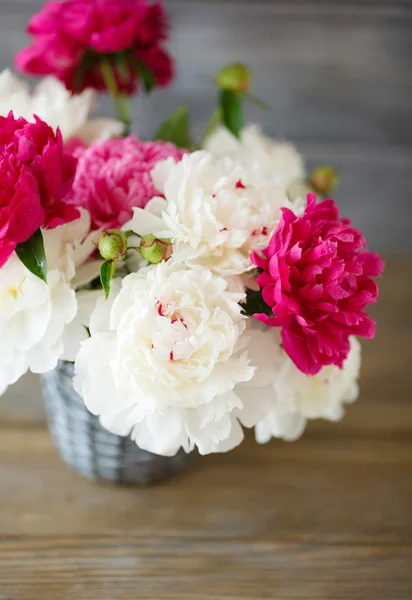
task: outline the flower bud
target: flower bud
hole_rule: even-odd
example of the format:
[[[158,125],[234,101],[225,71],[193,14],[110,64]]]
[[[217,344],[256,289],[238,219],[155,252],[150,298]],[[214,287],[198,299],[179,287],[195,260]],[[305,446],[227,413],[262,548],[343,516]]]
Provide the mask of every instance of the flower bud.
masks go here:
[[[172,253],[173,247],[170,239],[164,239],[158,238],[152,234],[149,234],[142,237],[140,245],[140,250],[141,256],[151,264],[156,264],[169,259]]]
[[[105,260],[117,262],[122,260],[125,258],[127,251],[127,237],[125,233],[116,229],[110,229],[101,234],[98,246],[100,254]]]
[[[324,197],[328,197],[333,194],[337,187],[339,179],[338,173],[334,167],[330,166],[319,166],[313,170],[310,176],[309,182],[314,191]]]
[[[233,63],[235,64],[228,65],[222,68],[218,73],[216,79],[217,84],[220,88],[240,92],[249,92],[251,87],[251,74],[249,69],[243,63]]]

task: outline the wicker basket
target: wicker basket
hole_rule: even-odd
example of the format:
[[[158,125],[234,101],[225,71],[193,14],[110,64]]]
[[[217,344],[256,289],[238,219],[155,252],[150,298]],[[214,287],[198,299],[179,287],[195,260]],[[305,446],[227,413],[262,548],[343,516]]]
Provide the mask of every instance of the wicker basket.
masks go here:
[[[128,437],[120,437],[109,432],[102,427],[98,419],[87,410],[81,398],[75,391],[72,384],[73,368],[72,363],[60,362],[55,370],[42,376],[42,383],[49,426],[50,430],[62,459],[76,471],[89,478],[125,485],[146,484],[162,480],[184,469],[189,463],[191,456],[181,451],[173,457],[164,457],[142,450]]]

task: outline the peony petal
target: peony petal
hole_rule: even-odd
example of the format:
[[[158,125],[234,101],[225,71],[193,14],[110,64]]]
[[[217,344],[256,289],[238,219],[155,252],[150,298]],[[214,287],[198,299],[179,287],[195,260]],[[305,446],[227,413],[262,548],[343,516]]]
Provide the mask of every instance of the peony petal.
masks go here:
[[[309,351],[306,338],[301,329],[296,325],[291,325],[282,329],[282,340],[285,351],[298,368],[299,370],[308,375],[314,375],[319,372],[321,365],[316,362]]]

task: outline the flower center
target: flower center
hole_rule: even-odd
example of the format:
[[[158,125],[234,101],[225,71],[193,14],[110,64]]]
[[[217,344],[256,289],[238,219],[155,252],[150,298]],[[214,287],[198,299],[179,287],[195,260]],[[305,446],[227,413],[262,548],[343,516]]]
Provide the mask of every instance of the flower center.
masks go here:
[[[162,304],[159,299],[156,303],[156,307],[159,315],[166,318],[170,319],[171,323],[180,322],[187,328],[187,327],[180,312],[174,303]]]
[[[14,300],[16,300],[18,296],[18,291],[16,287],[9,287],[7,291],[9,295],[13,297]]]
[[[15,286],[6,286],[0,286],[0,307],[3,309],[10,310],[13,305],[17,300],[20,294],[19,288]]]
[[[167,303],[163,303],[159,300],[156,301],[156,307],[158,314],[162,317],[169,320],[171,329],[170,332],[165,334],[164,341],[171,346],[168,357],[169,361],[175,361],[174,351],[173,349],[176,342],[182,335],[182,329],[179,324],[183,325],[184,329],[188,329],[187,325],[184,320],[183,317],[175,303],[171,302]],[[152,340],[152,350],[156,349],[155,346]]]

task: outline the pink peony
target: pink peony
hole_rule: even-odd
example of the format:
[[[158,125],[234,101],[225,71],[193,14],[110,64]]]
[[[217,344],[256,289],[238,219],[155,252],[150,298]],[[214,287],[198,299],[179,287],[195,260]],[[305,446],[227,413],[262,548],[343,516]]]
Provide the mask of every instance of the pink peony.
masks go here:
[[[91,215],[93,228],[119,228],[132,217],[134,207],[144,208],[148,201],[159,193],[153,184],[150,172],[158,162],[171,157],[179,161],[184,152],[172,144],[158,141],[154,142],[147,142],[139,140],[133,136],[126,138],[96,142],[88,148],[78,148],[75,152],[78,162],[75,179],[68,199],[76,206],[82,206],[88,209]]]
[[[73,180],[75,161],[71,156],[63,154],[62,138],[59,131],[55,134],[49,126],[37,117],[34,123],[29,123],[23,118],[15,119],[11,112],[7,117],[0,117],[0,267],[5,263],[18,244],[27,240],[40,227],[53,228],[61,224],[78,218],[79,211],[71,205],[66,204],[63,199]]]
[[[162,49],[161,44],[167,37],[166,17],[161,3],[149,5],[146,0],[66,0],[65,2],[53,1],[45,5],[42,10],[31,19],[27,32],[35,37],[33,44],[16,55],[16,65],[23,72],[34,75],[53,75],[65,83],[66,87],[75,93],[89,87],[99,90],[107,90],[100,68],[100,54],[110,57],[120,91],[130,94],[135,91],[139,77],[138,60],[153,72],[158,86],[165,86],[172,80],[173,68],[171,57]],[[82,74],[81,81],[77,77]]]
[[[263,300],[272,310],[274,316],[255,314],[256,318],[271,326],[282,326],[282,339],[285,351],[303,373],[314,375],[325,365],[334,364],[341,368],[350,350],[349,336],[373,337],[375,333],[375,324],[364,310],[367,305],[377,301],[378,287],[372,277],[381,275],[384,264],[377,254],[365,251],[365,241],[360,231],[351,226],[349,219],[339,219],[339,212],[332,199],[317,203],[315,194],[308,194],[306,208],[302,217],[297,217],[291,210],[284,208],[281,220],[262,256],[255,252],[251,255],[252,263],[264,271],[257,277],[257,283],[262,289]]]

